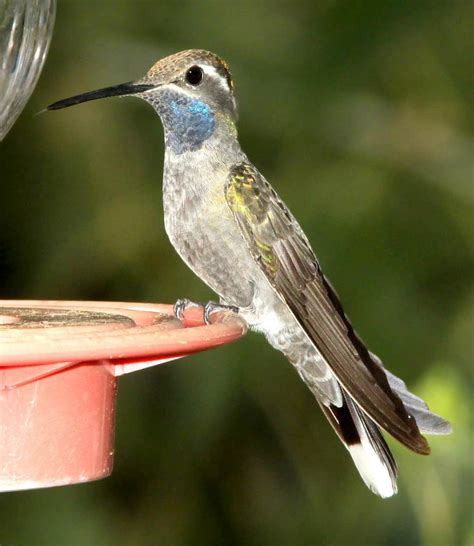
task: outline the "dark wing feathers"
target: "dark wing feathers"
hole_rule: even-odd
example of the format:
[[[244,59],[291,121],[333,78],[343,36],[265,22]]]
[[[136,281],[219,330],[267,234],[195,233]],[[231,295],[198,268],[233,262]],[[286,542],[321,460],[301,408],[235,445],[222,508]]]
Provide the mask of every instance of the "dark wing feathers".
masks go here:
[[[391,389],[382,366],[372,356],[355,332],[344,312],[338,296],[322,272],[316,257],[299,225],[268,183],[251,164],[243,163],[232,166],[226,185],[226,198],[252,255],[260,265],[274,289],[283,299],[347,392],[351,395],[358,406],[379,425],[416,453],[428,454],[430,450],[427,442],[421,434],[413,417],[408,414],[401,400]]]

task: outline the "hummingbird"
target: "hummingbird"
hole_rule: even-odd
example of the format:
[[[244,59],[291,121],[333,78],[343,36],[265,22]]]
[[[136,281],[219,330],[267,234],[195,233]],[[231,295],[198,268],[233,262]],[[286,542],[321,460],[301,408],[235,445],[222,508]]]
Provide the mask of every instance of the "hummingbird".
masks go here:
[[[372,491],[384,499],[397,493],[397,465],[381,431],[385,431],[415,453],[426,455],[431,451],[424,434],[449,434],[452,425],[431,411],[423,400],[410,392],[403,381],[384,367],[382,361],[368,349],[354,329],[299,223],[270,184],[248,158],[240,146],[237,129],[238,112],[233,79],[226,62],[212,52],[190,48],[157,61],[142,79],[77,95],[51,104],[47,109],[56,110],[88,101],[114,96],[137,96],[152,106],[161,119],[164,130],[165,151],[163,175],[163,196],[165,229],[172,244],[189,268],[219,296],[219,303],[209,302],[205,308],[206,320],[217,310],[230,308],[243,317],[252,330],[262,333],[271,345],[286,357],[313,394],[327,419],[350,454],[363,480]],[[193,302],[180,299],[176,307],[178,314]]]

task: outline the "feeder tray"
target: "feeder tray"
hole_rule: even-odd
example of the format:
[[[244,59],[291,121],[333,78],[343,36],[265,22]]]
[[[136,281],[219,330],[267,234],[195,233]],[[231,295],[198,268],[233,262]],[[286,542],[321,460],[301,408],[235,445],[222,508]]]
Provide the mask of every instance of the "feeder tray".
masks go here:
[[[246,323],[232,312],[212,313],[210,326],[204,324],[202,307],[186,310],[182,321],[174,318],[172,305],[113,302],[46,301],[8,301],[0,301],[0,491],[7,491],[64,485],[94,480],[109,476],[113,468],[115,415],[118,376],[233,342],[246,333]]]

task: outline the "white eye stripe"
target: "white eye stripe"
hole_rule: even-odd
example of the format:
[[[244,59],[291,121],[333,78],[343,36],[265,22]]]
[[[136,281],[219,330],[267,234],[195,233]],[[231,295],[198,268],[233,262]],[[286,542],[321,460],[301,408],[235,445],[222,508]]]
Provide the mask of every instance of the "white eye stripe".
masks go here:
[[[221,74],[214,66],[204,65],[200,65],[205,74],[209,76],[218,82],[226,92],[230,91],[229,85],[226,77]]]

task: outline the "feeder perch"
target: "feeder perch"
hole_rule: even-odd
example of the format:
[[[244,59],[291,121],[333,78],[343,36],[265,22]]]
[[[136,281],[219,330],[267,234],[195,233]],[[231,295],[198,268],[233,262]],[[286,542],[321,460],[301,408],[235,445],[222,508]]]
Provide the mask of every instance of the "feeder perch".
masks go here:
[[[46,301],[0,301],[0,492],[71,484],[99,479],[110,475],[113,466],[115,415],[118,376],[236,341],[246,333],[244,320],[229,312],[213,313],[211,325],[204,324],[202,307],[189,309],[181,321],[174,317],[172,305],[111,302]]]

